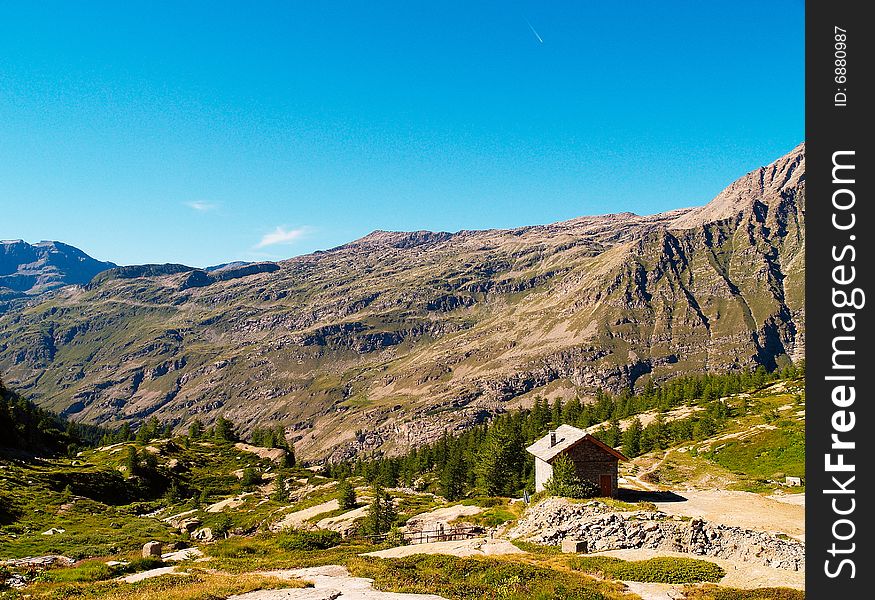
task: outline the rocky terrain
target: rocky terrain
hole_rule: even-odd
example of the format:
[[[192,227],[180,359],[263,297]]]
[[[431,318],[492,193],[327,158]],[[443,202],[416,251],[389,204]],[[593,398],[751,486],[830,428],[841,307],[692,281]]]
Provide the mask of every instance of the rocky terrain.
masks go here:
[[[20,240],[2,240],[0,244],[0,311],[13,299],[43,293],[63,286],[75,284],[82,285],[87,283],[98,273],[116,266],[114,263],[98,261],[76,248],[56,241],[44,241],[33,245]]]
[[[6,381],[42,405],[79,421],[116,425],[127,420],[135,425],[148,416],[182,427],[196,418],[208,423],[221,414],[248,428],[273,422],[285,424],[300,456],[341,458],[375,450],[397,452],[449,431],[466,428],[495,412],[542,397],[585,395],[602,386],[616,391],[682,373],[781,365],[801,356],[804,348],[804,146],[740,179],[705,206],[649,216],[622,213],[509,230],[398,233],[378,231],[344,246],[276,263],[257,263],[207,271],[171,264],[105,270],[86,285],[66,287],[0,314],[0,369]]]
[[[629,513],[615,512],[598,501],[576,504],[560,498],[551,498],[533,507],[509,534],[512,539],[525,538],[536,543],[556,545],[567,539],[584,541],[588,552],[625,549],[643,549],[687,553],[700,556],[741,560],[769,567],[797,571],[804,571],[804,543],[766,532],[707,522],[700,518],[685,519],[677,516],[673,518],[661,511],[637,511]]]

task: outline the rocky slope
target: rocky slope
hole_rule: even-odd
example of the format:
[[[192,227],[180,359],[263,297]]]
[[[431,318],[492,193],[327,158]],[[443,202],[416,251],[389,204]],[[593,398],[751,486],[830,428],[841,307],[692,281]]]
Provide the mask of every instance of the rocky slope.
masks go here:
[[[114,263],[98,261],[77,248],[55,241],[45,241],[35,244],[30,244],[20,240],[0,240],[0,300],[36,294],[67,285],[88,283],[97,273],[116,266]]]
[[[620,549],[651,549],[746,561],[775,568],[804,571],[804,543],[778,534],[707,522],[700,518],[686,519],[679,517],[672,518],[660,511],[614,512],[596,500],[577,505],[561,498],[550,498],[527,510],[525,516],[509,534],[510,539],[523,538],[540,544],[559,545],[565,539],[578,540],[586,543],[587,551],[592,552]]]
[[[105,272],[87,286],[61,289],[47,299],[0,315],[0,370],[7,381],[35,400],[76,419],[105,423],[123,419],[136,422],[149,414],[181,426],[196,417],[208,421],[222,414],[248,427],[269,421],[286,423],[303,457],[342,456],[377,449],[390,451],[433,438],[445,429],[463,428],[508,405],[529,402],[533,396],[584,395],[602,385],[617,390],[676,373],[775,365],[800,356],[804,347],[804,146],[740,179],[704,207],[645,216],[623,213],[509,230],[398,233],[378,231],[345,246],[277,263],[236,266],[210,272],[186,268],[121,268]]]

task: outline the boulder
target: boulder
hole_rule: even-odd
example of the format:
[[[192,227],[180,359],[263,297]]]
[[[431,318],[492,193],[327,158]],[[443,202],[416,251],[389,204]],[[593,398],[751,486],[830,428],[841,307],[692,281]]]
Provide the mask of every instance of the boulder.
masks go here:
[[[212,529],[208,527],[204,527],[194,531],[191,535],[192,539],[207,542],[214,541],[215,538]]]
[[[563,539],[561,543],[561,549],[563,553],[587,553],[587,543],[585,540],[567,539]]]
[[[143,558],[156,557],[160,559],[161,557],[163,547],[162,543],[155,541],[152,541],[145,543],[142,549],[142,554]]]
[[[178,528],[180,532],[184,533],[186,532],[191,533],[197,529],[202,523],[200,519],[194,518],[190,518],[178,522]]]

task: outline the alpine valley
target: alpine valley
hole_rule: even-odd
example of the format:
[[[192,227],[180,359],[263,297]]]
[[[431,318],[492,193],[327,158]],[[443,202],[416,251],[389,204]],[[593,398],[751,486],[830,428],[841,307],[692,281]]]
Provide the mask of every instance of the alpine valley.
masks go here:
[[[3,267],[17,283],[14,288],[0,277],[7,302],[0,309],[0,372],[7,384],[40,405],[74,420],[114,427],[152,417],[183,429],[196,417],[207,424],[224,415],[246,431],[258,426],[285,425],[300,457],[341,459],[372,450],[392,454],[482,421],[493,413],[531,404],[534,398],[586,397],[602,387],[618,393],[684,373],[782,367],[802,359],[804,352],[804,145],[741,178],[706,205],[649,216],[622,213],[508,230],[402,233],[379,231],[337,248],[275,263],[236,263],[208,270],[176,265],[123,266],[97,262],[68,246],[56,244],[94,278],[64,279],[60,267],[40,275],[40,257],[19,242],[3,259],[11,263],[13,249],[25,258]]]

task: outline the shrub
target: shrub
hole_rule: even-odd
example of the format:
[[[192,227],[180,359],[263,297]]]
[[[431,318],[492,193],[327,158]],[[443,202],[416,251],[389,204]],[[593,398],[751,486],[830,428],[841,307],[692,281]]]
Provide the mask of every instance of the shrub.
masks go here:
[[[263,481],[261,473],[257,470],[248,466],[247,468],[243,470],[241,481],[241,485],[246,489],[252,488],[262,483]]]
[[[771,588],[741,589],[720,587],[712,585],[685,589],[684,593],[687,600],[805,600],[805,593],[799,590],[787,588]]]
[[[374,578],[376,589],[407,593],[434,594],[460,600],[498,599],[507,600],[604,600],[608,597],[601,590],[611,587],[584,575],[540,566],[491,558],[463,558],[441,555],[416,555],[398,559],[380,559],[356,556],[348,560],[346,564],[354,576]]]
[[[670,583],[681,584],[686,583],[717,582],[725,576],[725,571],[718,565],[704,560],[669,557],[658,557],[641,561],[624,561],[614,557],[599,556],[597,557],[582,557],[572,560],[570,565],[573,569],[590,573],[600,573],[604,576],[619,580],[658,583]]]
[[[276,544],[281,548],[287,550],[305,550],[309,551],[329,549],[341,543],[341,535],[335,531],[325,530],[315,530],[311,531],[303,530],[294,530],[277,536]]]
[[[552,462],[553,472],[552,477],[546,482],[545,489],[550,495],[579,499],[596,497],[600,492],[598,486],[591,482],[580,478],[573,462],[567,455],[560,455]]]
[[[233,525],[231,518],[226,513],[219,513],[209,524],[214,536],[218,537],[226,535]]]

